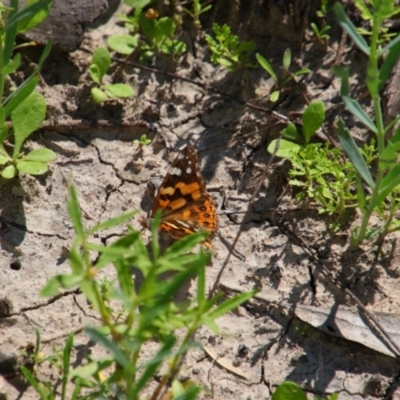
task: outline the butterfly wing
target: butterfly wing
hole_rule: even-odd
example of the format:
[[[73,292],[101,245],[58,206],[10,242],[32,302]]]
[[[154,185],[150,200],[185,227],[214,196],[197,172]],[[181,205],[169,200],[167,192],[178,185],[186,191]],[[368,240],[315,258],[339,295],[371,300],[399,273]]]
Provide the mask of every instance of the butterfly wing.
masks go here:
[[[191,146],[187,146],[180,152],[171,165],[158,191],[151,215],[154,216],[158,209],[162,209],[162,221],[160,229],[166,232],[173,238],[180,238],[191,233],[207,230],[213,235],[216,231],[218,227],[218,219],[215,206],[211,197],[206,190],[205,182],[200,172],[198,157],[195,149]]]

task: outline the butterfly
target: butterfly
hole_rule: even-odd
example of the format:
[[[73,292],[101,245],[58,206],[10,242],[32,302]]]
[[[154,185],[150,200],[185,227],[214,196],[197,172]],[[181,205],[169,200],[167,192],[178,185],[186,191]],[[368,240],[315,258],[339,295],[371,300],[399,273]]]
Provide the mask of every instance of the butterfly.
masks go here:
[[[210,236],[202,243],[206,246],[212,248],[211,239],[217,231],[218,227],[218,219],[215,206],[211,196],[207,191],[205,182],[200,172],[200,167],[198,157],[195,149],[191,146],[187,146],[178,154],[169,169],[157,193],[152,210],[151,217],[153,218],[158,210],[162,209],[160,230],[175,239],[179,239],[187,235],[195,232],[206,231],[210,232]]]

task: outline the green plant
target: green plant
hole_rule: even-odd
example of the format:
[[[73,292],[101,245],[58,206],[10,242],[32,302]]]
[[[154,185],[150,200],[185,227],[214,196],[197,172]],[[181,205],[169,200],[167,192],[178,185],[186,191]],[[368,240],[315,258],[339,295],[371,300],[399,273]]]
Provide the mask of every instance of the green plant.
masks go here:
[[[307,396],[300,386],[294,382],[288,381],[284,381],[278,386],[272,395],[271,400],[307,400]],[[338,400],[338,394],[334,393],[329,396],[326,400]],[[324,400],[321,397],[320,400]]]
[[[212,8],[211,4],[203,6],[201,3],[201,0],[193,0],[193,5],[192,10],[191,12],[188,8],[184,8],[184,11],[189,15],[190,15],[193,20],[196,27],[200,27],[201,26],[200,19],[199,20],[200,15],[208,11]]]
[[[323,102],[319,100],[313,100],[307,107],[304,112],[302,118],[303,126],[300,134],[295,124],[288,120],[287,126],[281,132],[283,139],[276,139],[271,141],[267,149],[270,154],[274,154],[279,157],[291,158],[295,154],[299,152],[301,148],[309,144],[311,139],[314,134],[322,125],[325,119],[325,106]]]
[[[361,14],[361,18],[370,23],[371,31],[361,27],[356,28],[357,32],[361,35],[372,36],[373,27],[375,18],[374,14],[381,4],[385,7],[387,5],[380,1],[375,2],[373,1],[359,0],[355,0],[355,5],[359,10]],[[387,42],[397,34],[395,33],[389,33],[389,28],[380,23],[378,27],[375,26],[375,32],[378,36],[377,40],[377,44],[383,44]],[[391,8],[389,12],[385,13],[384,19],[391,18],[400,13],[400,6],[394,7],[394,1],[392,0],[389,6]]]
[[[329,40],[330,37],[328,33],[331,27],[330,25],[323,25],[322,28],[319,28],[318,25],[312,22],[311,25],[311,26],[318,41],[321,42]]]
[[[113,50],[120,54],[129,55],[135,51],[139,54],[140,61],[146,61],[152,58],[156,52],[175,55],[184,53],[186,50],[186,43],[174,38],[176,31],[176,24],[173,17],[164,17],[158,18],[158,13],[154,12],[149,12],[143,13],[143,7],[147,6],[151,2],[147,0],[132,0],[130,1],[126,0],[127,4],[135,8],[132,16],[120,16],[121,20],[125,22],[125,26],[129,29],[130,34],[123,34],[110,37],[107,41],[108,46]]]
[[[249,55],[255,50],[255,43],[252,41],[245,41],[239,42],[238,36],[232,34],[229,26],[225,24],[222,27],[215,23],[213,25],[213,30],[215,35],[215,39],[210,35],[206,35],[206,40],[211,51],[211,61],[214,63],[219,64],[227,68],[231,72],[237,69],[245,67],[253,66],[249,57]]]
[[[391,0],[378,0],[370,3],[373,7],[371,41],[369,45],[359,33],[344,11],[343,6],[339,3],[335,3],[333,9],[340,24],[368,59],[366,75],[366,85],[373,104],[374,116],[371,118],[357,101],[350,96],[350,88],[347,69],[336,67],[335,72],[341,79],[340,94],[346,108],[352,114],[371,132],[375,135],[377,145],[376,151],[378,162],[376,173],[372,175],[367,161],[347,129],[343,120],[340,118],[337,125],[340,143],[357,172],[357,184],[358,204],[362,214],[362,220],[360,226],[353,231],[353,245],[358,246],[364,239],[373,237],[379,233],[382,237],[391,231],[399,229],[399,223],[395,220],[394,216],[399,207],[399,202],[393,196],[399,192],[400,176],[400,165],[397,160],[400,152],[400,115],[386,125],[384,123],[380,93],[400,55],[400,36],[398,36],[381,49],[379,42],[379,35],[380,29],[388,18],[398,11]],[[369,220],[373,212],[377,212],[382,218],[382,226],[377,229],[368,230]],[[394,133],[391,138],[387,137],[394,129]],[[364,189],[364,185],[368,186],[368,191]]]
[[[271,76],[275,83],[277,89],[269,95],[270,101],[275,102],[279,99],[280,93],[283,89],[286,84],[297,77],[310,72],[310,70],[305,68],[297,71],[293,73],[289,72],[290,65],[292,60],[291,51],[290,49],[286,49],[283,56],[282,63],[282,75],[278,77],[270,63],[262,56],[258,53],[256,54],[256,58],[258,62],[265,71]]]
[[[98,47],[94,52],[92,58],[92,63],[89,68],[90,78],[100,87],[94,87],[91,89],[91,93],[93,101],[98,104],[110,98],[126,98],[133,95],[133,89],[128,85],[121,83],[102,85],[103,79],[111,64],[111,58],[108,50],[102,47]]]
[[[133,144],[137,145],[141,147],[145,146],[151,143],[151,140],[147,138],[147,136],[146,134],[143,134],[138,141],[137,139],[133,140]]]
[[[182,358],[194,345],[193,338],[198,326],[206,325],[217,332],[215,319],[229,312],[254,295],[254,290],[223,301],[220,295],[212,298],[206,297],[205,269],[211,255],[200,250],[199,254],[187,253],[196,245],[202,242],[208,234],[203,232],[188,236],[176,242],[161,255],[158,243],[158,227],[161,216],[157,215],[152,225],[151,257],[143,243],[139,232],[130,228],[127,234],[108,246],[96,244],[91,237],[100,231],[112,228],[131,219],[135,212],[130,212],[101,223],[90,229],[85,230],[75,190],[71,186],[68,209],[76,234],[71,247],[69,259],[72,273],[51,277],[41,293],[47,297],[56,294],[60,288],[78,287],[98,313],[101,327],[86,327],[85,331],[92,340],[107,350],[108,355],[98,360],[91,359],[84,365],[70,371],[69,360],[73,336],[68,337],[63,353],[62,383],[72,377],[75,388],[72,398],[76,399],[84,387],[86,399],[111,398],[121,398],[138,399],[143,389],[163,366],[165,371],[153,393],[154,398],[159,398],[171,383],[173,395],[177,398],[194,399],[200,390],[193,382],[184,385],[177,381],[177,374]],[[179,288],[193,277],[197,277],[197,293],[191,301],[183,303],[174,303],[174,297]],[[111,265],[116,269],[116,286],[97,282],[96,278],[100,270]],[[48,385],[40,383],[35,376],[24,370],[24,374],[40,395]],[[139,289],[135,289],[131,274],[132,265],[141,272],[143,279]],[[154,346],[158,343],[158,348],[150,358],[142,358],[142,351],[149,342]],[[91,262],[92,252],[100,252],[96,265]],[[117,317],[107,302],[112,299],[118,312]],[[40,398],[52,399],[46,391]],[[167,272],[168,278],[159,279]]]
[[[21,57],[18,52],[12,59],[12,54],[17,34],[33,28],[45,18],[49,10],[52,0],[28,1],[23,9],[18,10],[18,0],[10,1],[10,7],[6,7],[0,2],[0,97],[1,101],[0,108],[0,169],[2,177],[8,179],[15,177],[19,172],[23,172],[34,175],[44,174],[48,169],[47,163],[56,159],[55,153],[48,149],[36,149],[27,154],[21,152],[25,140],[36,130],[40,127],[45,117],[46,109],[46,103],[44,97],[38,93],[33,93],[39,80],[38,73],[40,68],[49,54],[51,47],[51,41],[46,45],[38,64],[29,77],[5,98],[5,83],[9,76],[18,70],[21,63]],[[11,137],[15,143],[11,151],[8,141]],[[7,122],[10,117],[12,122],[12,131]]]

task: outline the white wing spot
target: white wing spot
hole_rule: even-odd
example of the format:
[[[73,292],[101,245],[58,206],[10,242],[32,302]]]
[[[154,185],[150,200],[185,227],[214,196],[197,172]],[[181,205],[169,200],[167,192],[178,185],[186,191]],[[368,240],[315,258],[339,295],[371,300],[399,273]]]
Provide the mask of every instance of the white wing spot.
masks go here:
[[[188,165],[191,165],[192,163],[192,161],[190,160],[188,160]]]
[[[189,166],[186,170],[186,173],[189,174],[193,171],[192,170]]]
[[[178,168],[174,168],[170,171],[170,175],[175,175],[180,176],[182,174],[182,170]]]

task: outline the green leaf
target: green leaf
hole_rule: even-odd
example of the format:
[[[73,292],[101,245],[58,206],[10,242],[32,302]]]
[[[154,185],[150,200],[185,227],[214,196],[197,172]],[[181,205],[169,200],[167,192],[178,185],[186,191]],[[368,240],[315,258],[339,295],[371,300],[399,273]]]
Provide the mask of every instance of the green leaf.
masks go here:
[[[27,98],[12,112],[11,117],[13,125],[15,140],[15,144],[13,153],[14,157],[19,153],[23,143],[27,137],[41,126],[45,118],[46,112],[46,101],[43,95],[36,93],[31,93],[28,98]]]
[[[124,223],[131,219],[134,216],[139,212],[137,210],[133,210],[124,214],[122,214],[116,217],[108,219],[109,220],[100,223],[96,225],[88,231],[88,235],[91,235],[98,231],[105,230],[115,227]]]
[[[338,129],[339,139],[344,151],[349,159],[352,163],[354,167],[366,183],[372,188],[374,187],[374,182],[370,172],[366,163],[360,151],[349,132],[345,126],[343,120],[340,118],[338,122]]]
[[[32,94],[39,80],[38,76],[32,76],[23,82],[15,91],[10,94],[4,102],[5,105],[4,108],[5,117],[7,117],[25,100]]]
[[[51,399],[50,395],[40,383],[36,380],[34,376],[26,367],[22,366],[20,367],[21,371],[29,383],[36,391],[39,395],[42,400],[44,400]]]
[[[172,18],[168,17],[161,17],[156,23],[156,34],[154,38],[156,42],[164,41],[167,36],[167,38],[173,36],[174,33],[176,28],[175,23],[174,23]]]
[[[292,141],[297,141],[301,142],[303,139],[303,138],[299,133],[295,125],[290,121],[288,121],[287,124],[286,128],[285,128],[280,132],[283,137]]]
[[[10,157],[5,156],[1,154],[0,155],[0,165],[4,165],[8,162],[12,160]]]
[[[272,92],[269,97],[269,99],[271,102],[275,102],[279,100],[280,95],[280,91],[279,90],[275,90],[277,91]]]
[[[101,81],[102,77],[98,65],[94,64],[91,64],[89,67],[89,74],[92,80],[99,85],[101,85]]]
[[[70,185],[69,188],[69,197],[67,203],[68,210],[69,214],[69,216],[73,224],[75,231],[78,236],[82,236],[84,234],[84,230],[82,222],[82,218],[80,210],[79,202],[77,196],[74,186]]]
[[[79,378],[90,377],[94,376],[100,372],[101,371],[109,367],[113,364],[114,364],[114,359],[110,358],[106,358],[99,361],[96,361],[90,362],[71,371],[70,377],[72,378],[79,377]]]
[[[379,158],[379,168],[383,170],[387,169],[393,166],[397,163],[398,156],[400,152],[400,142],[396,142],[390,141],[387,146],[382,153]]]
[[[272,141],[271,142],[268,147],[267,150],[270,154],[274,154],[275,148],[278,143],[279,142],[279,147],[275,154],[276,156],[286,158],[291,158],[293,154],[293,153],[297,153],[301,148],[301,146],[293,142],[282,139],[279,141],[277,139]]]
[[[210,319],[215,319],[225,315],[239,306],[254,296],[257,292],[256,290],[252,290],[252,291],[241,293],[225,301],[220,304],[207,315]]]
[[[111,64],[111,58],[109,53],[107,49],[103,47],[98,47],[94,52],[92,58],[92,64],[94,64],[98,66],[98,70],[100,75],[100,82],[105,74],[106,74]]]
[[[120,54],[127,55],[131,54],[137,47],[139,43],[139,38],[140,38],[139,34],[133,35],[115,35],[108,38],[107,43],[110,48],[114,51]]]
[[[14,165],[10,165],[5,168],[4,169],[1,174],[3,178],[7,179],[11,179],[15,177],[17,174],[17,170],[15,166]]]
[[[340,94],[347,110],[360,120],[365,126],[373,132],[377,134],[377,128],[373,122],[362,108],[360,104],[354,100],[350,98],[349,93],[348,68],[344,68],[336,66],[332,68],[336,74],[342,79],[341,85]]]
[[[387,55],[383,61],[382,65],[379,71],[379,91],[381,91],[383,87],[386,83],[391,73],[393,68],[400,56],[400,35],[399,35],[387,45],[384,50],[386,51],[389,50]],[[381,53],[384,54],[384,52]]]
[[[42,2],[43,4],[41,9],[35,12],[33,12],[18,23],[18,32],[20,33],[25,32],[34,28],[40,24],[47,16],[50,10],[50,6],[53,0],[46,2],[34,0],[28,0],[25,5],[25,8],[31,4],[38,3]]]
[[[305,139],[305,143],[308,144],[312,136],[322,125],[324,121],[325,117],[325,106],[323,102],[319,100],[313,100],[304,112],[302,119],[303,121],[303,132]]]
[[[98,88],[92,88],[91,91],[92,98],[95,103],[98,104],[99,104],[107,100],[107,96],[105,92]]]
[[[98,329],[90,327],[85,327],[85,331],[92,340],[96,343],[100,344],[107,350],[111,353],[115,360],[121,367],[125,368],[129,368],[129,361],[125,355],[119,347]]]
[[[47,163],[55,160],[57,156],[56,155],[52,150],[44,148],[39,148],[41,149],[37,149],[33,150],[22,158],[23,160],[28,161],[36,161],[44,163]]]
[[[66,274],[61,274],[53,277],[47,282],[44,288],[40,292],[41,297],[48,297],[56,295],[59,291],[60,288],[69,289],[78,285],[82,281],[83,277],[74,275]]]
[[[16,166],[18,170],[18,171],[26,173],[32,175],[41,175],[48,171],[48,167],[47,164],[35,161],[31,161],[17,160]]]
[[[370,54],[369,46],[362,36],[358,33],[357,29],[351,21],[347,16],[342,5],[338,2],[336,2],[333,7],[333,10],[339,23],[342,27],[349,35],[353,41],[360,49],[363,53],[364,52],[368,57]]]
[[[291,63],[292,57],[290,48],[287,48],[284,53],[283,58],[283,64],[282,62],[283,68],[288,71]]]
[[[120,98],[126,98],[131,97],[134,93],[133,88],[126,84],[120,83],[116,84],[113,84],[105,86],[104,89],[108,95],[107,91],[108,92],[113,96]]]
[[[272,395],[271,400],[307,400],[307,396],[298,384],[289,381],[285,381],[279,385]]]
[[[396,164],[383,179],[380,186],[379,190],[379,194],[378,198],[377,203],[374,207],[379,206],[393,190],[399,183],[400,185],[400,164]]]
[[[152,0],[125,0],[125,3],[129,6],[136,9],[136,8],[140,8],[141,9],[150,4]]]
[[[62,390],[61,399],[65,399],[66,397],[66,390],[67,384],[69,380],[70,358],[73,346],[74,337],[74,333],[72,331],[68,336],[64,347],[63,354],[63,359],[62,380]]]
[[[10,62],[2,68],[1,72],[3,76],[8,75],[16,71],[20,65],[21,56],[20,53],[17,53],[11,61],[10,59]]]
[[[275,82],[276,83],[278,83],[278,79],[270,63],[263,57],[258,53],[256,53],[256,58],[258,62],[265,71],[268,72]]]

